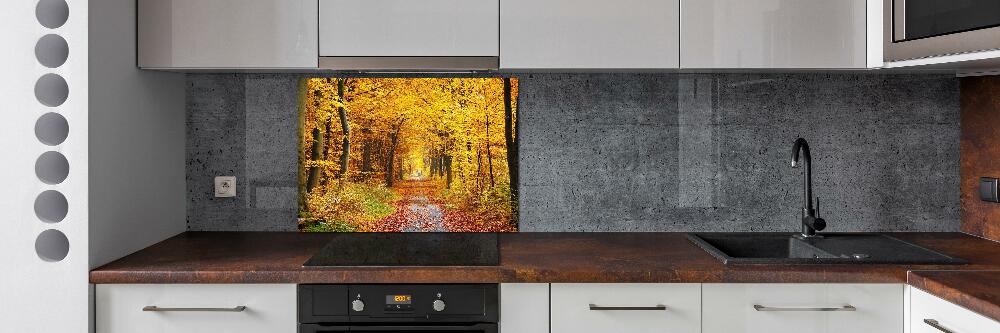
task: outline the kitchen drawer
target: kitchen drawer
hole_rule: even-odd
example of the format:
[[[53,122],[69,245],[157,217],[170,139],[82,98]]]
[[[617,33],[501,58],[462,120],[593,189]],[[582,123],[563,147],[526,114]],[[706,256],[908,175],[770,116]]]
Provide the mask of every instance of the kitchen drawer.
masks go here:
[[[902,332],[904,319],[903,312],[904,285],[900,284],[703,284],[703,333],[758,332],[762,333],[791,332],[805,333],[864,332]],[[854,311],[835,311],[849,305],[854,307]]]
[[[264,285],[242,284],[238,285],[142,284],[102,284],[96,286],[96,333],[209,333],[228,332],[251,333],[295,333],[297,328],[296,311],[296,286],[292,284],[270,284]],[[230,309],[240,306],[246,306],[241,312],[223,311],[143,311],[146,306],[154,306],[166,310],[170,308],[197,308]]]
[[[944,300],[916,288],[910,287],[910,314],[909,319],[910,333],[940,333],[944,332],[965,333],[993,333],[1000,332],[1000,323],[957,305]],[[924,320],[935,321],[939,329]]]
[[[551,332],[556,333],[657,332],[666,332],[679,333],[700,331],[701,305],[701,288],[699,284],[551,284]]]

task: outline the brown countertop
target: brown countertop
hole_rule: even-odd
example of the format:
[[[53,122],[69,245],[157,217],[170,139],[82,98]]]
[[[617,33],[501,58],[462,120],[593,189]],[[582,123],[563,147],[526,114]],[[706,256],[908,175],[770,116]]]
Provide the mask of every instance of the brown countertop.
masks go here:
[[[909,271],[907,283],[929,293],[998,321],[1000,321],[1000,284],[1000,270],[984,271],[964,271],[944,270],[940,271]]]
[[[1000,276],[1000,243],[960,233],[891,233],[895,237],[967,260],[967,265],[758,265],[727,266],[687,240],[684,233],[521,233],[500,235],[500,266],[482,267],[302,267],[303,263],[330,241],[331,234],[264,232],[186,232],[96,269],[90,273],[90,282],[96,284],[119,283],[438,283],[569,282],[750,283],[907,283],[994,319],[1000,320]]]
[[[895,237],[968,260],[969,265],[765,265],[727,266],[687,240],[683,233],[515,233],[500,235],[500,266],[489,267],[302,267],[304,262],[328,242],[330,234],[255,232],[186,232],[96,269],[89,274],[91,283],[487,283],[510,282],[771,282],[794,283],[821,282],[851,282],[904,283],[910,270],[1000,270],[1000,243],[958,233],[893,233]]]

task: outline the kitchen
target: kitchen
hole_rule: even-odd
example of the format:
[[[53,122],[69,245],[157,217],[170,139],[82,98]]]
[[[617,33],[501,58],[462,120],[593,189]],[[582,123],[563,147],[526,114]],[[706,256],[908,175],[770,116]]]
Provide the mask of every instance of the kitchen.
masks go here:
[[[675,0],[579,1],[557,0],[40,0],[8,4],[3,16],[9,74],[0,81],[8,94],[0,133],[8,144],[1,201],[7,226],[0,244],[8,270],[0,279],[0,313],[5,331],[176,332],[387,332],[410,331],[501,332],[902,332],[1000,332],[1000,243],[998,168],[989,165],[1000,153],[995,143],[1000,9],[989,0],[953,4],[923,0]]]

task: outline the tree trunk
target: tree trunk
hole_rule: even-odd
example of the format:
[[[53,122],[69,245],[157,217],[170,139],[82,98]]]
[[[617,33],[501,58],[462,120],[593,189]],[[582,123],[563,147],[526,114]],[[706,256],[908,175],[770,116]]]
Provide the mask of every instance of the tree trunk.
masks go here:
[[[329,151],[332,144],[329,139],[332,137],[331,130],[331,121],[329,118],[325,123],[325,129],[319,130],[319,134],[321,151],[318,155],[317,160],[320,161],[328,161],[329,157]],[[327,174],[328,166],[323,166],[319,168],[316,186],[324,186],[329,179]]]
[[[477,170],[476,179],[477,191],[482,189],[482,165],[481,161],[482,153],[482,149],[478,147],[477,148],[477,153],[476,158]]]
[[[487,112],[486,117],[486,151],[488,167],[490,184],[491,187],[495,186],[494,172],[493,167],[491,150],[490,139],[490,126],[489,115]]]
[[[400,121],[398,125],[394,129],[389,138],[390,143],[390,147],[388,149],[387,159],[386,176],[386,187],[392,187],[394,182],[393,171],[394,171],[395,151],[398,145],[398,137],[403,121]]]
[[[510,78],[503,78],[504,88],[505,129],[505,132],[508,172],[510,184],[510,198],[512,205],[517,203],[519,191],[518,190],[519,181],[518,168],[518,149],[516,133],[515,128],[515,116],[512,104],[512,88]]]
[[[341,124],[343,134],[342,143],[342,151],[340,159],[340,170],[337,178],[343,179],[348,170],[350,153],[350,128],[347,115],[346,108],[342,105],[338,108],[338,112]],[[346,79],[338,79],[338,95],[341,102],[344,103],[344,88]]]
[[[436,156],[436,151],[435,153],[431,153],[432,157],[430,159],[430,177],[432,178],[436,176],[437,172],[437,164],[438,160]]]
[[[316,162],[321,160],[320,152],[324,150],[324,137],[322,131],[318,128],[314,128],[312,132],[313,136],[313,143],[310,161]],[[311,167],[307,182],[307,192],[311,192],[318,184],[321,176],[322,167],[315,165]]]
[[[321,157],[323,161],[329,160],[330,153],[329,150],[333,146],[332,123],[333,120],[332,117],[327,117],[324,122],[323,137],[323,148],[322,152]],[[327,78],[326,80],[327,84],[331,83],[331,79]]]
[[[446,157],[442,148],[442,151],[439,156],[439,175],[440,177],[444,177],[446,172],[447,165],[446,164]]]
[[[452,156],[446,156],[444,157],[444,161],[446,172],[446,188],[450,189],[452,184],[453,177],[452,168]]]

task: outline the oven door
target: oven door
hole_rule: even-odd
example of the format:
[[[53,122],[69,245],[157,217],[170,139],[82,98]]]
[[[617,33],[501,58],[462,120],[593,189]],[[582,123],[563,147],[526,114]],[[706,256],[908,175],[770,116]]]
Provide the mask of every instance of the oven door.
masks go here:
[[[406,332],[416,332],[435,333],[439,332],[456,333],[498,333],[497,324],[480,323],[482,324],[462,325],[374,325],[356,326],[329,326],[313,324],[300,324],[299,333],[347,332],[385,333]]]
[[[884,0],[884,25],[885,61],[897,61],[972,52],[1000,49],[1000,0]]]

